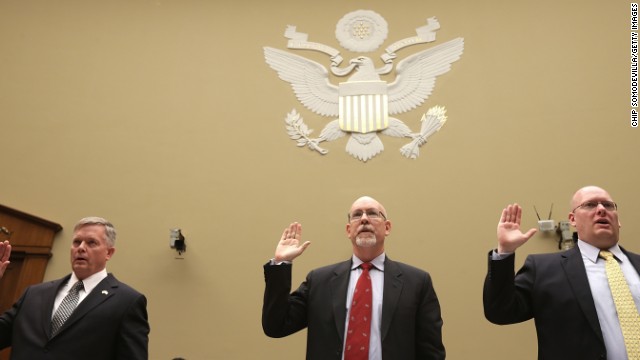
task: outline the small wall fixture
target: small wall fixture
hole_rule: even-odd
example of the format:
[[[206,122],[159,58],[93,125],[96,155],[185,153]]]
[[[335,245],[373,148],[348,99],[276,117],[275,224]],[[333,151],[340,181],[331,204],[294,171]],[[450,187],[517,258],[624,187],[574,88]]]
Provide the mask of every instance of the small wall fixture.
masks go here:
[[[541,219],[539,214],[534,204],[534,209],[538,218],[538,226],[540,231],[543,232],[550,232],[555,230],[556,226],[555,221],[551,219],[552,214],[553,204],[551,204],[551,207],[549,213],[548,219],[545,220]]]
[[[182,255],[182,253],[186,252],[186,246],[185,237],[181,234],[181,229],[177,228],[173,229],[171,229],[170,240],[170,247],[178,252],[178,255]]]
[[[558,250],[567,250],[575,246],[576,240],[574,240],[574,236],[571,231],[571,227],[569,221],[559,221],[557,225],[555,221],[551,219],[553,207],[553,204],[552,204],[549,212],[548,219],[545,220],[541,219],[539,214],[534,204],[534,209],[538,218],[538,226],[540,231],[547,234],[552,234],[554,231],[558,237]]]

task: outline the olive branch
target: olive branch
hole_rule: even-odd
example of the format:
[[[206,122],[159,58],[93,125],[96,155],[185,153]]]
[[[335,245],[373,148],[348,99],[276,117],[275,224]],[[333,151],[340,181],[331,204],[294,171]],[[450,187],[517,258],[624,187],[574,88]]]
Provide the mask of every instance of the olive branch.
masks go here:
[[[292,109],[285,119],[287,133],[291,139],[296,141],[298,147],[308,146],[312,150],[317,151],[324,155],[329,151],[319,146],[319,142],[323,139],[313,139],[309,137],[313,130],[308,128],[308,126],[304,123],[303,119],[295,109]]]

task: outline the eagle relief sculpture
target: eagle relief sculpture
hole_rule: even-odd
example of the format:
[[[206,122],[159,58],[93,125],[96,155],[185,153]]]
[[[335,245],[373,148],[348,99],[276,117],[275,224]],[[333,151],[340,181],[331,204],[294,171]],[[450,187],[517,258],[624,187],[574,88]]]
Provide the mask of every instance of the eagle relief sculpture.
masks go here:
[[[297,32],[295,26],[288,26],[284,34],[289,40],[287,45],[289,49],[319,51],[329,56],[331,73],[338,77],[349,77],[336,86],[330,82],[329,73],[326,67],[317,62],[296,54],[270,47],[263,47],[266,63],[277,72],[280,78],[290,84],[297,98],[306,108],[319,115],[332,118],[316,139],[311,137],[312,132],[295,109],[288,113],[285,119],[288,134],[301,148],[306,146],[324,155],[329,151],[319,146],[322,141],[331,141],[349,135],[345,151],[365,163],[384,150],[379,134],[413,139],[399,150],[403,156],[413,159],[419,157],[419,148],[426,142],[428,137],[439,130],[446,120],[446,109],[441,106],[434,106],[421,116],[421,130],[415,133],[400,120],[392,116],[412,110],[422,105],[432,92],[437,77],[449,71],[452,63],[460,58],[464,45],[462,38],[457,38],[436,46],[420,51],[401,60],[395,68],[395,80],[391,82],[383,81],[380,76],[393,72],[397,51],[406,47],[435,41],[435,32],[441,27],[435,18],[429,18],[426,25],[416,29],[417,36],[400,40],[387,47],[381,58],[383,66],[376,69],[373,59],[364,55],[350,60],[349,64],[341,69],[342,58],[339,51],[324,44],[309,42],[307,34]],[[346,14],[336,25],[336,37],[342,47],[355,53],[367,53],[376,50],[387,37],[387,22],[378,14],[369,10],[359,10]]]

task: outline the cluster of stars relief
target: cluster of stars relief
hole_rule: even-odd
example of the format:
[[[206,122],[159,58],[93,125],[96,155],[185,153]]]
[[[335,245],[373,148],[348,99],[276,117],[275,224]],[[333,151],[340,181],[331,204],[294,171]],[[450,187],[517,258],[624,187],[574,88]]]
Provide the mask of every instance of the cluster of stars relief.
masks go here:
[[[353,35],[358,38],[362,40],[370,36],[371,34],[371,27],[367,23],[363,21],[359,21],[358,23],[353,26]]]

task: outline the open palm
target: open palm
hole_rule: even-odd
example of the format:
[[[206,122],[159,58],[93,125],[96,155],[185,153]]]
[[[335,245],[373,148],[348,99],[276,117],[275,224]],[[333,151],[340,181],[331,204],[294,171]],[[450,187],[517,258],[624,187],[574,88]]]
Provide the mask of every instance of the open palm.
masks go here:
[[[302,228],[301,224],[294,222],[287,227],[283,232],[282,236],[276,248],[274,260],[279,262],[282,261],[291,261],[304,252],[310,244],[309,240],[301,244],[301,236]]]
[[[518,204],[512,204],[503,209],[501,217],[497,227],[498,247],[498,253],[509,253],[513,252],[531,238],[537,231],[535,228],[529,229],[525,234],[520,230],[522,210]]]

